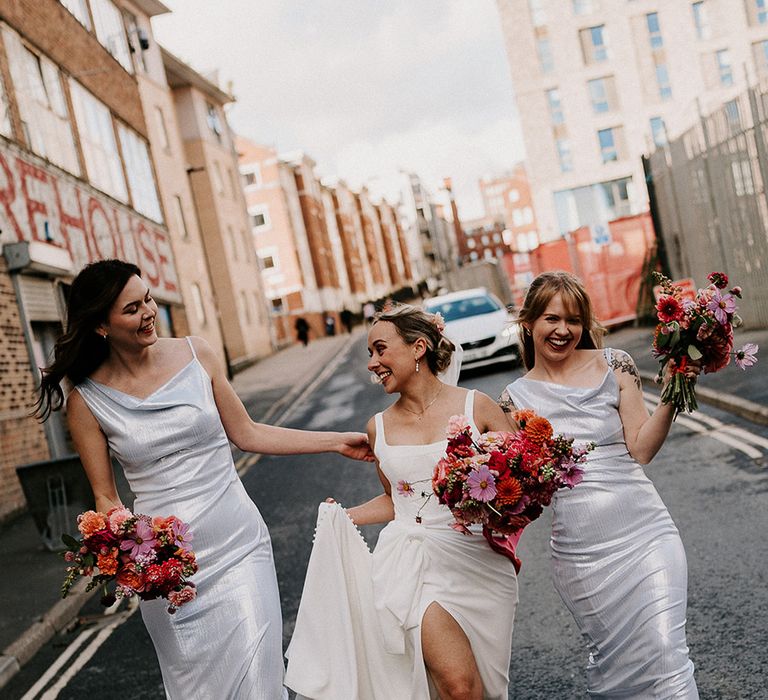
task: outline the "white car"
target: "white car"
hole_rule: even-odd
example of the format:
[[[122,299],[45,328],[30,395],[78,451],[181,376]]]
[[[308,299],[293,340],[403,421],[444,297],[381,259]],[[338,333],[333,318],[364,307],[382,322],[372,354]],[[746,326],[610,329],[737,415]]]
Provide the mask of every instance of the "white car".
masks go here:
[[[462,368],[480,367],[500,362],[519,362],[520,354],[518,343],[518,327],[513,317],[498,298],[481,287],[442,295],[426,300],[422,307],[429,312],[442,314],[446,324],[445,335],[463,348],[463,357]]]

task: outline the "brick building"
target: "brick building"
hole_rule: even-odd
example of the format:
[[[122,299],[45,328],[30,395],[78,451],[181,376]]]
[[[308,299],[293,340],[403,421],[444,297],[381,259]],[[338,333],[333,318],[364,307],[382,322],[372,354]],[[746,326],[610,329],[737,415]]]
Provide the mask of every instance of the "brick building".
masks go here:
[[[71,451],[60,413],[41,426],[29,414],[39,373],[37,367],[47,365],[52,345],[62,328],[63,295],[72,276],[88,261],[114,256],[134,261],[142,269],[159,303],[158,328],[168,334],[176,323],[186,328],[178,274],[148,145],[148,133],[136,73],[138,32],[129,33],[123,8],[107,0],[63,4],[54,0],[19,1],[1,0],[0,5],[0,242],[3,254],[0,260],[0,356],[3,370],[0,376],[0,519],[25,506],[14,469],[19,464],[61,456]],[[160,2],[135,2],[134,9],[145,17],[166,10]]]

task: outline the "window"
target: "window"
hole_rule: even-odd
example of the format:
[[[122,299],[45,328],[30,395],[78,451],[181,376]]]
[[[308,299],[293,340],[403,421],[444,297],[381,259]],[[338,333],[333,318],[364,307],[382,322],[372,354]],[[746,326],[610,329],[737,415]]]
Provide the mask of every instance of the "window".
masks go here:
[[[764,40],[752,44],[753,57],[757,73],[762,76],[768,75],[768,40]]]
[[[3,32],[12,80],[14,85],[25,140],[32,151],[74,174],[81,174],[69,115],[58,68],[51,60],[28,49],[15,32],[5,27]],[[8,103],[3,102],[4,112]]]
[[[252,240],[249,234],[245,230],[241,230],[241,235],[243,244],[244,256],[246,261],[251,261],[253,254],[253,247]]]
[[[159,138],[159,142],[162,149],[167,152],[170,152],[170,143],[165,120],[164,114],[160,106],[155,106],[155,115],[158,128]]]
[[[619,160],[620,155],[619,150],[619,146],[620,126],[619,127],[604,129],[598,131],[598,138],[602,162],[606,163]]]
[[[606,61],[608,57],[606,38],[606,34],[604,25],[601,25],[580,30],[579,33],[583,56],[585,65]]]
[[[134,210],[158,222],[162,222],[162,216],[147,144],[136,132],[119,123],[118,130],[121,148]]]
[[[102,45],[123,67],[127,71],[133,74],[133,67],[131,56],[121,12],[110,0],[91,0],[91,10],[93,15],[95,31],[97,38]]]
[[[79,136],[89,181],[96,187],[119,200],[128,203],[128,193],[116,140],[111,114],[108,108],[70,77],[70,88]]]
[[[710,35],[710,28],[707,10],[704,0],[701,0],[692,4],[692,9],[694,25],[696,30],[697,38],[701,40],[709,39]]]
[[[224,183],[220,163],[217,161],[213,161],[213,166],[211,169],[213,183],[215,191],[222,196],[224,193]]]
[[[672,98],[672,92],[668,70],[666,64],[661,63],[656,65],[655,71],[656,73],[656,77],[659,94],[662,100],[667,100]]]
[[[183,203],[180,195],[174,195],[173,200],[173,214],[176,224],[177,229],[182,239],[189,239],[189,231],[187,226]]]
[[[653,142],[656,147],[663,147],[667,142],[666,128],[664,121],[661,117],[652,117],[650,120],[650,125]]]
[[[542,4],[542,0],[529,0],[528,3],[531,17],[531,21],[534,27],[539,27],[546,24],[546,15]]]
[[[590,14],[596,11],[599,0],[572,0],[573,9],[574,15],[583,15]]]
[[[243,319],[246,324],[250,325],[251,321],[251,315],[247,295],[245,291],[241,289],[240,294],[241,308],[243,316]]]
[[[201,292],[199,285],[196,283],[192,283],[190,287],[192,299],[192,304],[199,324],[204,326],[206,323],[206,316],[205,309]]]
[[[748,21],[751,26],[761,25],[768,23],[768,0],[744,0],[745,2],[748,17]]]
[[[661,33],[658,13],[654,12],[646,15],[646,20],[651,48],[655,50],[663,47],[663,39]]]
[[[131,13],[126,11],[125,15],[128,33],[128,42],[129,50],[133,56],[136,65],[142,72],[146,72],[147,68],[144,56],[144,49],[142,45],[146,46],[147,36],[145,32],[139,27],[137,17]]]
[[[541,37],[537,39],[536,46],[541,72],[545,74],[554,71],[554,62],[549,37]]]
[[[588,90],[593,110],[596,114],[612,111],[617,107],[617,100],[614,79],[612,75],[607,77],[599,78],[588,81]]]
[[[729,49],[724,49],[716,52],[716,61],[719,80],[721,85],[726,86],[732,86],[734,82],[733,72]]]
[[[282,298],[278,297],[278,298],[271,299],[272,313],[278,314],[283,312],[283,302]]]
[[[260,265],[262,270],[268,270],[273,269],[277,267],[276,259],[274,255],[271,254],[267,255],[259,255]]]
[[[520,194],[518,189],[514,188],[509,191],[508,196],[509,201],[513,203],[519,201],[520,197]]]
[[[573,170],[573,165],[570,141],[566,138],[560,138],[555,141],[557,154],[561,172],[569,172]]]
[[[631,204],[632,178],[623,178],[556,192],[554,198],[560,233],[572,231],[580,227],[603,223],[633,213]]]
[[[214,105],[210,103],[207,103],[207,123],[209,128],[219,143],[222,143],[223,127],[218,111]]]
[[[249,207],[248,211],[251,221],[251,225],[253,229],[266,229],[270,224],[268,208],[266,205],[257,205]]]
[[[251,187],[259,187],[261,184],[261,173],[259,164],[250,164],[246,167],[249,169],[242,171],[244,185],[246,188]]]
[[[554,88],[546,91],[546,95],[550,113],[551,120],[554,125],[564,124],[564,117],[558,88]]]
[[[91,22],[86,0],[60,0],[61,4],[68,9],[71,14],[87,29],[91,30]]]

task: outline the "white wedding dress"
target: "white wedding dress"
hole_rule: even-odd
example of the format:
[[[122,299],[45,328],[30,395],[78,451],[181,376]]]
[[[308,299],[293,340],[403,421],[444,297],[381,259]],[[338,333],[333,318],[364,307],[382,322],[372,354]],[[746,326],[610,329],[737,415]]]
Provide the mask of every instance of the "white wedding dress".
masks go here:
[[[513,621],[518,598],[515,570],[510,560],[492,551],[478,528],[469,536],[451,529],[452,514],[431,495],[431,478],[435,465],[445,453],[446,441],[423,445],[388,445],[382,413],[375,415],[376,431],[374,450],[382,470],[390,482],[396,518],[383,528],[373,555],[339,504],[321,504],[314,543],[292,641],[286,654],[289,663],[285,683],[302,697],[314,700],[427,700],[438,698],[426,672],[421,649],[421,620],[428,606],[435,601],[454,617],[470,640],[488,700],[507,700]],[[464,409],[477,438],[473,415],[474,391],[469,391]],[[414,496],[402,495],[396,487],[402,480],[414,485]]]

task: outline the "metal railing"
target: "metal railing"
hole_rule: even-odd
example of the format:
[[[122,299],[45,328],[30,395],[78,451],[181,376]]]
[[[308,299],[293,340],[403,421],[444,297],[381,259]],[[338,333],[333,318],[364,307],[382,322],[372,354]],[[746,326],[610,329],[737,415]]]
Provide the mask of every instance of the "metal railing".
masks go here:
[[[739,306],[746,328],[768,328],[768,85],[757,85],[707,116],[701,116],[697,124],[644,159],[653,216],[660,245],[660,257],[673,278],[692,277],[700,285],[705,284],[705,275],[714,270],[726,271],[733,282],[745,288],[745,297]]]

